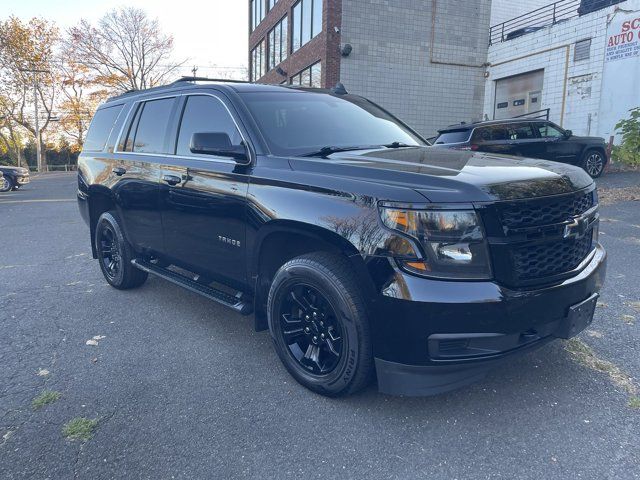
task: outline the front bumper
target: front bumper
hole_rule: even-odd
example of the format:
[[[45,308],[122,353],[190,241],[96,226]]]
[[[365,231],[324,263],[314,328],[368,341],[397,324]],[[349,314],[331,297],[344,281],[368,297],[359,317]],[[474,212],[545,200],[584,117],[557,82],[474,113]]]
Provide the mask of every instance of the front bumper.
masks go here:
[[[26,176],[21,176],[17,177],[17,184],[20,185],[25,185],[29,183],[30,183],[30,178],[27,174]]]
[[[492,367],[510,356],[537,348],[556,338],[568,338],[586,327],[587,323],[569,328],[571,307],[591,298],[595,306],[595,297],[603,285],[606,274],[606,253],[599,243],[586,261],[580,272],[559,284],[531,290],[511,290],[492,282],[463,282],[441,281],[415,277],[395,269],[392,282],[387,282],[377,305],[374,329],[374,350],[379,390],[384,393],[408,395],[427,395],[441,393],[473,382],[483,377]]]

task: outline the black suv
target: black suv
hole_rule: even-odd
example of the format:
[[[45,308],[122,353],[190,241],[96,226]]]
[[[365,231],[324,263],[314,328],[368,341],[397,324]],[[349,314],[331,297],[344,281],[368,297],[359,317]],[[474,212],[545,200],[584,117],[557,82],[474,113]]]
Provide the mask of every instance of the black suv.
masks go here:
[[[81,213],[89,226],[92,250],[107,281],[118,290],[139,287],[151,273],[245,314],[254,313],[255,330],[269,330],[283,364],[297,381],[314,391],[331,396],[351,393],[365,386],[375,373],[380,391],[397,394],[431,394],[449,390],[481,378],[495,363],[558,338],[573,337],[590,323],[605,274],[605,252],[598,242],[598,202],[594,182],[582,169],[558,163],[431,148],[413,130],[370,101],[337,88],[331,91],[186,79],[165,87],[126,94],[106,101],[96,112],[79,159],[78,198]]]
[[[11,190],[15,190],[29,183],[30,179],[29,171],[27,168],[11,166],[0,165],[0,192],[6,192]]]
[[[597,137],[586,137],[574,136],[570,130],[565,130],[553,123],[545,120],[528,119],[511,119],[504,120],[455,125],[439,131],[433,146],[441,146],[450,148],[545,159],[581,166],[594,179],[603,173],[607,160],[606,145],[604,139]]]

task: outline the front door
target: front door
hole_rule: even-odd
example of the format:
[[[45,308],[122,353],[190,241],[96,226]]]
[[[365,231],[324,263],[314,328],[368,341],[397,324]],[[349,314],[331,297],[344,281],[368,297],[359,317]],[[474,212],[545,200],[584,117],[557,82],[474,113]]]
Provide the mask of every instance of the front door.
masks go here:
[[[568,163],[576,163],[580,152],[580,146],[578,142],[573,142],[565,135],[564,130],[549,122],[539,122],[536,126],[543,141],[544,148],[543,157],[550,160]]]
[[[232,158],[191,153],[190,142],[193,134],[206,132],[227,133],[233,144],[238,145],[244,140],[228,105],[223,97],[212,94],[192,94],[184,97],[181,105],[182,113],[177,130],[175,153],[163,166],[160,190],[165,253],[174,263],[187,269],[224,282],[241,285],[246,281],[245,255],[246,201],[248,186],[247,166],[238,165]]]

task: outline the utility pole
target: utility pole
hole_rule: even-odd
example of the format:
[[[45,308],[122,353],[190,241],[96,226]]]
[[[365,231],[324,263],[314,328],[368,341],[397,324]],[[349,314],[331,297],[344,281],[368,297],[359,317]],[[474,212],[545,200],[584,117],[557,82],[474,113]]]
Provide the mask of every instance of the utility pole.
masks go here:
[[[38,172],[42,172],[43,167],[41,141],[41,136],[39,124],[38,95],[38,82],[37,73],[49,73],[49,70],[37,69],[31,69],[20,69],[20,71],[25,72],[33,73],[34,102],[35,114],[34,126],[35,126],[36,145],[37,157],[37,168]]]
[[[192,73],[194,78],[197,77],[197,73],[198,67],[194,65],[192,69]]]

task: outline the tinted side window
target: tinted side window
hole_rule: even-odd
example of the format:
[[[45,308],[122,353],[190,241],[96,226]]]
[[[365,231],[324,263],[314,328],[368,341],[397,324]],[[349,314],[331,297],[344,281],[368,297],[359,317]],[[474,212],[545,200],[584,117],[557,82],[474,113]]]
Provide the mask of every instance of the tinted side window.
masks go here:
[[[509,125],[509,135],[511,140],[521,140],[537,138],[532,128],[532,124],[528,123],[523,123],[521,124],[513,124]]]
[[[84,143],[83,150],[88,151],[102,151],[104,148],[111,132],[113,126],[119,114],[123,107],[123,104],[110,107],[98,109],[93,118]]]
[[[539,131],[541,137],[546,138],[554,138],[563,137],[564,133],[562,131],[550,124],[544,123],[539,123],[536,127]]]
[[[232,118],[223,103],[215,97],[205,95],[188,96],[184,110],[179,131],[176,155],[185,155],[189,156],[193,155],[190,150],[190,141],[193,133],[214,132],[228,134],[233,145],[238,145],[242,142],[242,138]]]
[[[436,139],[435,144],[440,144],[459,143],[466,142],[469,138],[470,131],[466,129],[461,130],[454,130],[441,133]]]
[[[167,153],[165,146],[166,134],[171,112],[175,98],[166,98],[157,100],[147,101],[140,107],[136,117],[140,116],[137,126],[133,123],[130,135],[133,139],[133,151],[144,153]]]

